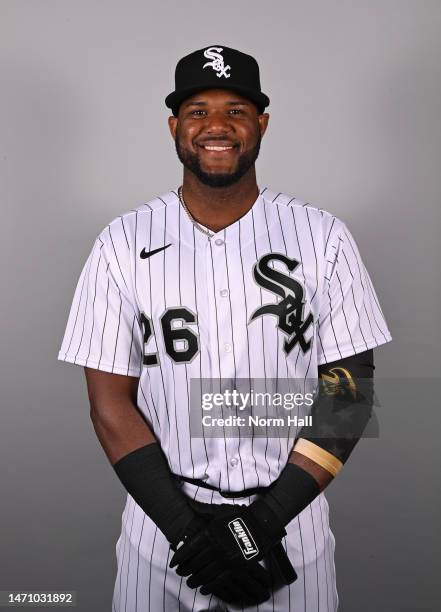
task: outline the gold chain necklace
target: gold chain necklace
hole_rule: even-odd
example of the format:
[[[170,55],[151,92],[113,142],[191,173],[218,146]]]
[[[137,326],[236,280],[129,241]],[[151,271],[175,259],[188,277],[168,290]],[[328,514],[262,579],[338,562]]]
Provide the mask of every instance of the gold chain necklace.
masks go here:
[[[182,191],[182,187],[181,185],[178,189],[178,194],[179,200],[187,215],[189,219],[196,228],[210,238],[213,237],[214,234],[209,231],[201,226],[192,216],[188,209],[188,208],[183,198]]]

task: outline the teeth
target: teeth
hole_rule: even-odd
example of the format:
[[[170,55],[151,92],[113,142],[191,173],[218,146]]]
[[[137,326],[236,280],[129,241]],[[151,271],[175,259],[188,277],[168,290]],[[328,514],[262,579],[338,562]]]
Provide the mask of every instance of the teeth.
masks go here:
[[[207,150],[214,151],[223,151],[228,150],[234,148],[231,146],[207,146],[209,145],[203,147]]]

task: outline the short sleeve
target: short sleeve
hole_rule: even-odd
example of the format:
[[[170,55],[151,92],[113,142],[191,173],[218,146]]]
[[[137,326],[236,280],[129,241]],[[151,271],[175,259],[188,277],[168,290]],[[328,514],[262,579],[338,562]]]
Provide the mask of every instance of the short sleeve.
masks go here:
[[[116,253],[113,242],[109,241],[110,227],[99,235],[95,242],[78,280],[58,357],[60,360],[113,373],[139,377],[141,372],[143,345],[140,316],[131,294],[130,288],[126,286],[130,275],[123,272],[121,268],[124,258]]]
[[[344,223],[339,220],[334,226],[334,230],[329,238],[325,254],[326,260],[324,287],[317,331],[318,347],[318,364],[332,362],[375,347],[388,342],[392,339],[371,280],[362,260],[354,239]]]

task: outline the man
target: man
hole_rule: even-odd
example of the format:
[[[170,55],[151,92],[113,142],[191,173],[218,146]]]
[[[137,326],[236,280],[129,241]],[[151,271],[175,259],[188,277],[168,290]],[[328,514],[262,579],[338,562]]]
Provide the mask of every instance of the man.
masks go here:
[[[173,114],[168,122],[184,172],[182,185],[116,218],[98,236],[78,282],[59,358],[85,367],[93,425],[105,452],[128,493],[116,550],[118,568],[113,597],[113,612],[234,609],[335,611],[338,605],[334,561],[334,538],[329,528],[328,505],[322,492],[347,460],[369,417],[369,402],[358,402],[353,380],[373,379],[373,348],[392,339],[353,238],[342,220],[295,198],[257,185],[255,163],[268,122],[268,97],[261,91],[258,65],[251,56],[218,44],[191,53],[176,64],[175,89],[165,100]],[[220,390],[228,379],[271,382],[318,380],[318,376],[334,385],[317,403],[315,426],[308,429],[302,421],[284,437],[273,435],[245,435],[221,426],[222,435],[194,434],[194,384],[209,379]],[[339,422],[350,423],[350,437],[332,420],[337,415]]]

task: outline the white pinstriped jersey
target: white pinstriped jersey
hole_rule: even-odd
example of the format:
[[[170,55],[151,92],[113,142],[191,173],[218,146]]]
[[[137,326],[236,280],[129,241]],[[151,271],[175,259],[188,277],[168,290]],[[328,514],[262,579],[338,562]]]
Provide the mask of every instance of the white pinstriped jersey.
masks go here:
[[[261,438],[191,438],[189,428],[189,387],[191,378],[290,378],[317,377],[317,366],[387,343],[391,337],[370,279],[351,234],[343,222],[331,214],[289,196],[263,188],[251,209],[240,219],[210,238],[195,227],[181,206],[175,189],[114,219],[98,236],[79,278],[58,359],[123,375],[139,376],[138,405],[161,444],[173,472],[192,478],[204,478],[211,485],[234,491],[266,485],[276,479],[287,460],[295,438],[283,440]],[[297,299],[296,332],[287,333],[278,317],[271,313],[252,316],[259,309],[290,296]],[[255,265],[265,277],[265,254],[269,267],[284,276],[256,282]],[[159,250],[143,260],[141,253]]]
[[[208,484],[233,491],[267,485],[278,477],[287,460],[298,431],[294,430],[291,438],[240,437],[204,438],[190,436],[190,383],[198,379],[309,379],[317,377],[317,366],[378,346],[391,338],[373,287],[353,239],[345,224],[334,216],[287,195],[263,188],[251,209],[242,218],[210,238],[192,223],[180,203],[175,189],[114,219],[98,236],[79,278],[58,359],[123,375],[139,376],[138,405],[162,446],[173,473],[205,480]],[[229,609],[214,597],[189,588],[169,566],[170,543],[128,494],[116,551],[118,567],[112,604],[112,612],[155,612],[159,609],[193,611]],[[283,543],[298,576],[297,582],[272,592],[270,600],[257,608],[262,612],[275,611],[336,612],[338,605],[334,560],[334,537],[329,527],[328,504],[322,493],[289,524]],[[184,482],[183,492],[200,501],[211,503],[237,503],[208,489]],[[252,503],[255,496],[237,502]]]

